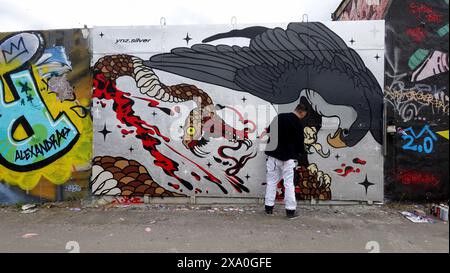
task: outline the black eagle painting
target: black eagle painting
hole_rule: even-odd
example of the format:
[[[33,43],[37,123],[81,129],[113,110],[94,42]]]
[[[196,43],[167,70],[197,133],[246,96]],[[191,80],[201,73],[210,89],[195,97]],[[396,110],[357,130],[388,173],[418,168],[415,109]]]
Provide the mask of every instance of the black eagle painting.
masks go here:
[[[251,94],[273,104],[287,104],[302,100],[307,101],[316,116],[338,117],[340,122],[336,132],[328,136],[327,141],[333,148],[353,147],[369,132],[378,143],[382,143],[382,113],[383,97],[382,90],[373,74],[365,65],[361,58],[354,49],[348,47],[338,35],[321,23],[310,22],[308,23],[290,23],[286,29],[279,28],[251,27],[214,35],[203,40],[201,44],[196,44],[191,47],[181,47],[173,49],[170,53],[164,53],[152,56],[145,64],[153,68],[196,80]],[[233,37],[250,38],[249,46],[210,45],[209,42]]]

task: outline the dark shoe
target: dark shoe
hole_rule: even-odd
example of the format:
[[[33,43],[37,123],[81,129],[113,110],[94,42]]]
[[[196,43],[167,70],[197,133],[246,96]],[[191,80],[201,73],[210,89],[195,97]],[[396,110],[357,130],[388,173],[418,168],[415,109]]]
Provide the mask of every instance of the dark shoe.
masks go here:
[[[267,206],[266,204],[265,209],[265,213],[268,215],[272,215],[273,213],[273,207],[275,206]]]
[[[286,215],[288,219],[294,219],[299,217],[299,216],[296,212],[296,210],[286,210]]]

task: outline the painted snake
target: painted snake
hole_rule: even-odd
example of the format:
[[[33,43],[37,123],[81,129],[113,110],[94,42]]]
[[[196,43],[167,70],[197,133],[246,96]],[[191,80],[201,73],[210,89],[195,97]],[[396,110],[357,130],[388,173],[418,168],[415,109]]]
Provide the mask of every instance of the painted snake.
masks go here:
[[[205,157],[208,153],[199,148],[209,143],[210,138],[217,138],[222,137],[234,142],[238,142],[239,148],[243,143],[248,149],[252,144],[248,138],[248,134],[256,130],[256,125],[252,122],[245,119],[233,108],[226,106],[214,105],[212,100],[207,93],[193,85],[185,84],[180,84],[168,86],[162,83],[154,72],[149,66],[145,65],[143,60],[137,57],[129,55],[122,54],[120,55],[111,55],[100,58],[96,63],[94,67],[94,71],[102,73],[106,79],[114,81],[120,77],[129,76],[133,78],[141,93],[158,100],[166,102],[179,102],[194,101],[197,106],[191,110],[184,124],[182,142],[185,147],[198,157]],[[239,130],[227,124],[215,111],[223,108],[228,108],[236,112],[239,116],[239,120],[244,124],[249,123],[253,125],[253,129],[246,128]]]

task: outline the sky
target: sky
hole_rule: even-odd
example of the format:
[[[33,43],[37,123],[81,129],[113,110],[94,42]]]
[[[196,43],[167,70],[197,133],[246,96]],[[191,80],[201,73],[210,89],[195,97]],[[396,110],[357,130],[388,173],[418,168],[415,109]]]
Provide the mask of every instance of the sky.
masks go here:
[[[163,16],[167,25],[200,24],[231,24],[233,17],[237,18],[233,21],[237,24],[266,23],[277,23],[297,21],[302,21],[303,15],[307,14],[308,21],[331,21],[331,13],[335,11],[341,0],[228,0],[221,1],[213,0],[162,0],[158,1],[146,0],[75,0],[71,1],[55,0],[0,0],[0,31],[15,31],[40,29],[73,28],[88,26],[118,26],[141,25],[159,25]]]

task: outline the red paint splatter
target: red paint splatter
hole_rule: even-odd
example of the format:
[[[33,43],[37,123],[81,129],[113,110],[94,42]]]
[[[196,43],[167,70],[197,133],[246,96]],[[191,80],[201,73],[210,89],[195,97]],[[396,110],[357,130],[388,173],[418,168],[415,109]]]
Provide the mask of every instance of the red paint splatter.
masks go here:
[[[347,166],[343,171],[343,173],[338,175],[345,177],[349,174],[353,172],[354,168],[350,166]]]
[[[191,172],[191,175],[198,181],[200,181],[201,177],[197,174],[195,172]]]
[[[168,143],[170,141],[168,137],[162,135],[157,127],[149,124],[136,115],[132,107],[134,105],[134,101],[130,98],[130,94],[119,90],[116,86],[115,80],[107,80],[105,76],[99,71],[94,71],[93,87],[94,85],[93,97],[100,99],[113,100],[113,109],[116,114],[116,118],[122,123],[136,129],[136,138],[140,139],[144,149],[148,151],[154,158],[154,164],[159,167],[168,175],[175,178],[187,188],[192,191],[193,187],[192,184],[182,179],[174,173],[179,170],[178,168],[178,163],[162,154],[158,151],[157,146],[161,144],[159,137]]]
[[[180,153],[175,149],[166,143],[166,146],[179,155],[193,164],[203,171],[206,175],[205,178],[210,181],[214,183],[226,194],[229,192],[221,185],[222,183],[221,181],[205,169],[201,166],[195,162],[191,160],[187,157]]]
[[[283,189],[283,179],[281,180],[277,183],[277,188],[281,189],[282,187]]]
[[[131,96],[134,98],[135,98],[149,102],[148,105],[150,107],[157,108],[165,113],[169,115],[173,115],[172,111],[170,109],[163,107],[159,107],[159,102],[155,100],[148,98],[139,97],[135,96]]]
[[[354,158],[353,161],[353,163],[358,164],[365,165],[367,162],[358,158]]]
[[[121,132],[123,135],[126,135],[134,133],[134,130],[130,130],[122,129]]]
[[[97,104],[101,104],[101,107],[104,108],[106,107],[106,103],[99,101],[98,100]]]
[[[338,173],[342,173],[344,171],[341,169],[335,169],[334,171]]]
[[[356,171],[356,173],[360,173],[360,169],[358,168],[354,171]]]
[[[345,167],[347,165],[345,164],[341,164],[341,167]]]
[[[173,184],[169,182],[168,185],[177,190],[181,187],[177,184]]]
[[[226,175],[227,179],[237,192],[242,193],[242,191],[249,192],[248,188],[243,185],[243,181],[239,178],[235,176]]]

